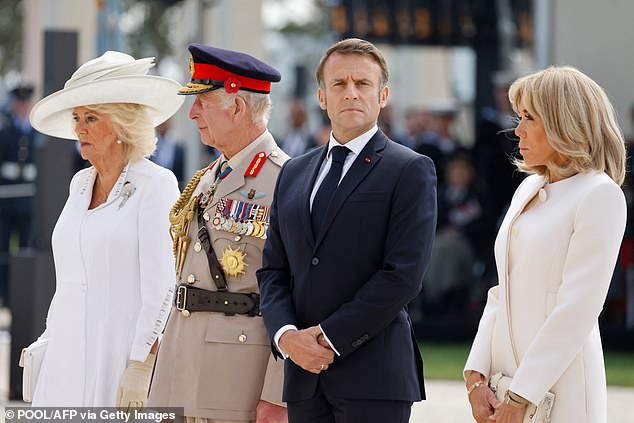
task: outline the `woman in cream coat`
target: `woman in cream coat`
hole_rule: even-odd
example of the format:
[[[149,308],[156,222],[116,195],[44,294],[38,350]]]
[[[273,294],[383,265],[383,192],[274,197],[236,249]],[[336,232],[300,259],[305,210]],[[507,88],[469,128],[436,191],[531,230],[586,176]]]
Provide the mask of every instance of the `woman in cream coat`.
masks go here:
[[[56,290],[48,313],[46,329],[41,338],[49,340],[33,399],[33,406],[121,406],[142,406],[146,399],[158,336],[164,327],[171,304],[175,279],[168,217],[170,208],[180,193],[173,173],[147,160],[155,147],[154,127],[167,119],[179,109],[183,100],[175,94],[180,84],[168,79],[145,74],[152,65],[152,58],[137,60],[123,53],[109,52],[81,66],[61,90],[40,101],[32,110],[31,121],[36,129],[51,136],[78,140],[82,157],[93,165],[77,173],[71,181],[69,196],[54,229],[52,241],[56,273]]]
[[[518,169],[531,174],[518,188],[500,228],[495,245],[499,284],[489,291],[487,303],[464,370],[473,415],[477,422],[489,422],[492,414],[498,423],[521,423],[528,402],[538,404],[548,390],[556,395],[550,418],[552,423],[601,423],[607,420],[606,382],[598,320],[608,289],[623,235],[626,217],[625,199],[620,187],[625,175],[625,146],[612,106],[603,90],[583,73],[571,67],[552,67],[517,80],[510,88],[509,97],[520,119],[516,129],[522,161],[517,161]],[[513,378],[504,401],[498,402],[485,380],[499,371]]]

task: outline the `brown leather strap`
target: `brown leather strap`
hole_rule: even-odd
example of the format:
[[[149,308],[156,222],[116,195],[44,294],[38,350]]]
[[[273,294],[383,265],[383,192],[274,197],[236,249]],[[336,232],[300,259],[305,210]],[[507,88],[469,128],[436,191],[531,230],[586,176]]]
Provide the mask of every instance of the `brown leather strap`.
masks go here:
[[[217,288],[218,292],[227,292],[227,285],[226,278],[212,246],[209,234],[203,216],[204,211],[200,206],[197,211],[198,229],[198,239],[206,254],[208,261],[211,278]]]
[[[242,314],[253,316],[260,315],[259,303],[260,295],[253,293],[247,294],[243,293],[219,292],[206,290],[190,286],[186,284],[180,284],[177,289],[175,300],[175,306],[180,311],[186,310],[192,312],[202,311],[213,312],[221,312],[227,315]]]

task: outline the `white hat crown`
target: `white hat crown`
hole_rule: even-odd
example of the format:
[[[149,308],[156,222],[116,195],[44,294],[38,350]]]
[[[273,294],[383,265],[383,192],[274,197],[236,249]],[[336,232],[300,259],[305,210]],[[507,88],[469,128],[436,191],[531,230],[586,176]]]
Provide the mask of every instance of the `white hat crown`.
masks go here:
[[[85,83],[113,77],[123,76],[146,75],[150,68],[154,67],[154,57],[143,58],[138,60],[127,54],[115,51],[107,51],[102,55],[89,61],[79,67],[65,84],[64,88],[70,88]]]
[[[95,104],[120,103],[133,103],[149,107],[153,125],[157,126],[178,111],[185,99],[176,94],[180,84],[172,79],[146,74],[154,65],[154,57],[137,59],[125,53],[114,51],[107,51],[102,55],[81,65],[66,83],[63,89],[51,94],[34,105],[30,114],[31,125],[38,131],[58,138],[77,139],[72,121],[72,109],[77,107]]]

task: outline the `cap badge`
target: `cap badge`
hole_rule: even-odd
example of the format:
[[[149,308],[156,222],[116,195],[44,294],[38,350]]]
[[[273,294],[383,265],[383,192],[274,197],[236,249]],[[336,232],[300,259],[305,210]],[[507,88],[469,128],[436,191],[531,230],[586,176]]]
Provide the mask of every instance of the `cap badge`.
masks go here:
[[[193,58],[190,53],[189,67],[190,73],[192,78],[193,78],[195,71],[195,66]]]
[[[228,76],[224,82],[224,87],[226,92],[231,94],[235,93],[240,89],[241,85],[240,81],[236,78],[231,76]]]

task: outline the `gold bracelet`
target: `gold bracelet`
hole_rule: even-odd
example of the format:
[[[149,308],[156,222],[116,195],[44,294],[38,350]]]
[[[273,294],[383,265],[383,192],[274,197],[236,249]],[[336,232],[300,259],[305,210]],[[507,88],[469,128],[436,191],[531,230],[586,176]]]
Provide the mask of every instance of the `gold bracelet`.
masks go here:
[[[467,395],[469,399],[471,394],[476,388],[477,388],[486,384],[486,380],[479,380],[471,385],[467,390]]]

